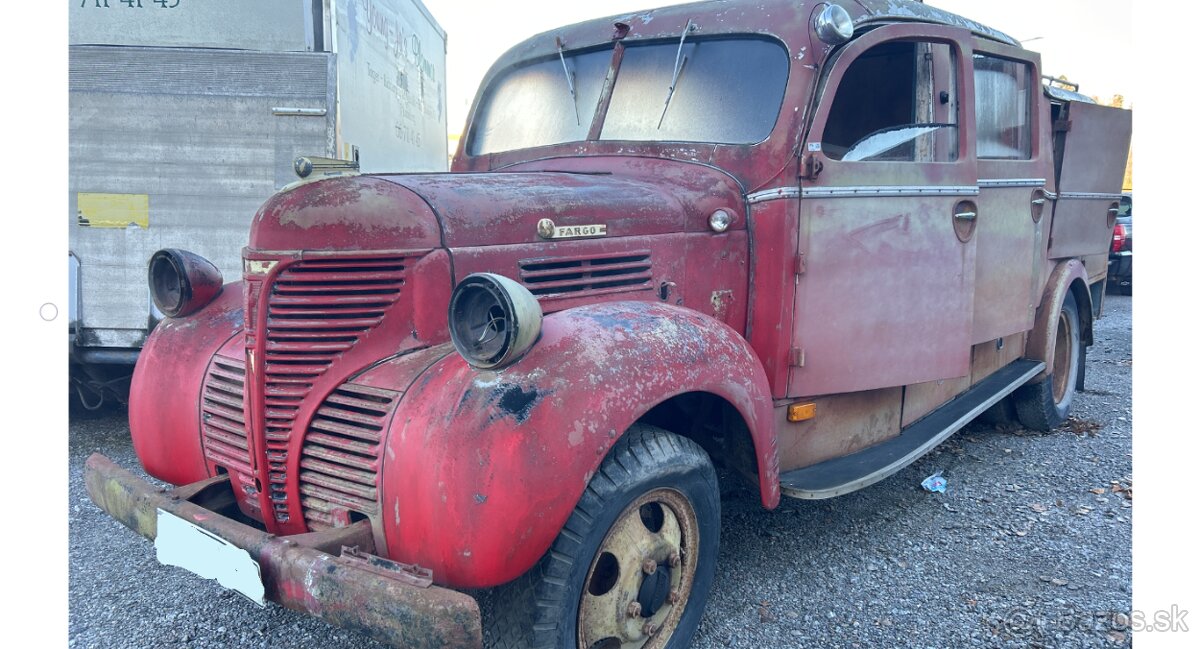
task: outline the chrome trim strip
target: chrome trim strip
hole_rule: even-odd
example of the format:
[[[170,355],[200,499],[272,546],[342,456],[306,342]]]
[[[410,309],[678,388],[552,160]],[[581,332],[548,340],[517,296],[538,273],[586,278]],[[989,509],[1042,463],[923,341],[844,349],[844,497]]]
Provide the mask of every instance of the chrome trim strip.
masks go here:
[[[1043,192],[1048,200],[1057,200],[1059,195],[1055,192],[1050,191],[1045,189]]]
[[[803,499],[823,499],[845,494],[864,488],[891,476],[927,453],[969,423],[979,415],[1045,369],[1045,362],[1039,362],[1038,364],[1016,379],[1005,389],[999,391],[958,419],[942,431],[892,464],[859,479],[833,488],[816,491],[799,490],[782,487],[783,493],[788,496]]]
[[[799,187],[782,187],[771,189],[758,191],[747,195],[746,199],[748,203],[753,204],[766,201],[780,199],[792,199],[799,198],[800,192]]]
[[[981,187],[1043,187],[1046,183],[1046,178],[1014,178],[1010,179],[979,179],[977,184]]]
[[[746,199],[751,204],[780,199],[792,199],[800,197],[825,197],[829,198],[859,196],[894,197],[929,195],[974,196],[979,194],[980,187],[1044,187],[1046,179],[981,179],[976,186],[861,186],[839,187],[806,187],[801,190],[795,187],[784,187],[758,191],[747,195]],[[1110,198],[1119,199],[1121,195],[1070,193],[1060,195],[1067,198]],[[1046,190],[1047,197],[1053,199],[1059,196]]]
[[[1059,198],[1068,199],[1094,199],[1119,200],[1123,198],[1122,194],[1097,193],[1091,192],[1060,192],[1058,195]]]
[[[807,187],[802,189],[802,197],[827,197],[831,198],[840,197],[865,196],[872,197],[896,197],[930,195],[974,196],[979,194],[979,186],[858,186],[854,187]]]
[[[327,115],[327,110],[324,108],[313,108],[291,107],[286,106],[284,107],[272,107],[272,115],[279,116],[316,117],[323,117]]]

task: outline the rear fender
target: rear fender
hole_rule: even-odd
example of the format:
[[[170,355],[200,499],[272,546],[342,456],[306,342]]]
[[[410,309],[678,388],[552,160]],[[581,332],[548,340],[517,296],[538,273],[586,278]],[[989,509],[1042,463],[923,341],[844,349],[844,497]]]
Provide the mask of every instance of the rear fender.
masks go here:
[[[1080,316],[1081,344],[1091,345],[1092,316],[1091,297],[1087,287],[1087,274],[1083,263],[1077,259],[1070,259],[1057,263],[1050,275],[1041,302],[1035,314],[1035,324],[1026,347],[1026,358],[1045,361],[1047,367],[1029,382],[1038,382],[1049,376],[1053,363],[1058,316],[1068,291],[1074,295]]]
[[[499,371],[477,371],[455,353],[440,360],[415,381],[400,405],[388,433],[381,474],[381,507],[389,557],[432,569],[437,582],[460,588],[488,587],[514,579],[531,568],[552,544],[606,454],[623,432],[654,406],[684,392],[707,392],[722,397],[740,411],[754,443],[763,504],[772,509],[779,501],[777,446],[774,434],[770,392],[764,370],[743,338],[725,324],[690,309],[658,303],[619,302],[584,306],[546,316],[539,341],[521,360]]]

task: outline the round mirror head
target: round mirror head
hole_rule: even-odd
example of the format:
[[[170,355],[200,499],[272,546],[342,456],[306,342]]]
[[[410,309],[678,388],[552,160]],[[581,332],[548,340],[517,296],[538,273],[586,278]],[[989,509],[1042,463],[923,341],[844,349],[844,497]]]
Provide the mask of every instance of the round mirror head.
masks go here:
[[[853,36],[854,28],[850,15],[845,9],[838,5],[827,5],[817,16],[814,27],[819,39],[829,45],[836,45],[844,43]]]

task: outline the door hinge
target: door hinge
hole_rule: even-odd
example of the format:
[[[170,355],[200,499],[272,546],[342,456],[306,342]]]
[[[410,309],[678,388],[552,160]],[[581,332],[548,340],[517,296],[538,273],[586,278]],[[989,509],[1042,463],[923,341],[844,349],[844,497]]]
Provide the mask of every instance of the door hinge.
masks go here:
[[[803,252],[797,252],[794,259],[794,274],[797,276],[804,274],[806,270],[805,260],[805,256]]]
[[[1070,131],[1071,127],[1071,121],[1064,119],[1058,119],[1053,124],[1053,132],[1066,132]]]
[[[803,180],[811,180],[816,179],[823,169],[823,164],[814,153],[802,155],[800,162],[800,171],[799,178]]]
[[[803,348],[795,347],[790,349],[789,356],[789,365],[795,367],[804,367],[805,363],[805,352]]]

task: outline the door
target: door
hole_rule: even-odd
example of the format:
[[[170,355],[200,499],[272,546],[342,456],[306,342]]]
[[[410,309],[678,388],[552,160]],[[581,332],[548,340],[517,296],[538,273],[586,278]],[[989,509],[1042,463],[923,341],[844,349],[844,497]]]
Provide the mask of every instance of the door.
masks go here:
[[[1119,205],[1132,128],[1130,111],[1083,102],[1074,101],[1065,103],[1059,114],[1057,127],[1062,143],[1062,157],[1057,187],[1058,197],[1054,211],[1048,256],[1055,259],[1072,257],[1105,256],[1109,247]]]
[[[851,392],[964,376],[969,374],[975,262],[974,234],[978,194],[975,154],[968,31],[956,28],[924,25],[890,25],[873,31],[848,44],[826,66],[813,119],[803,145],[819,174],[801,180],[800,223],[797,245],[803,263],[797,284],[788,395],[801,396]]]
[[[1040,282],[1045,260],[1045,236],[1049,228],[1050,202],[1047,192],[1053,171],[1052,148],[1041,144],[1049,141],[1049,111],[1041,91],[1037,56],[1005,45],[976,38],[972,64],[975,88],[976,144],[979,171],[980,205],[977,231],[975,297],[972,343],[985,343],[1031,329],[1042,291]]]

